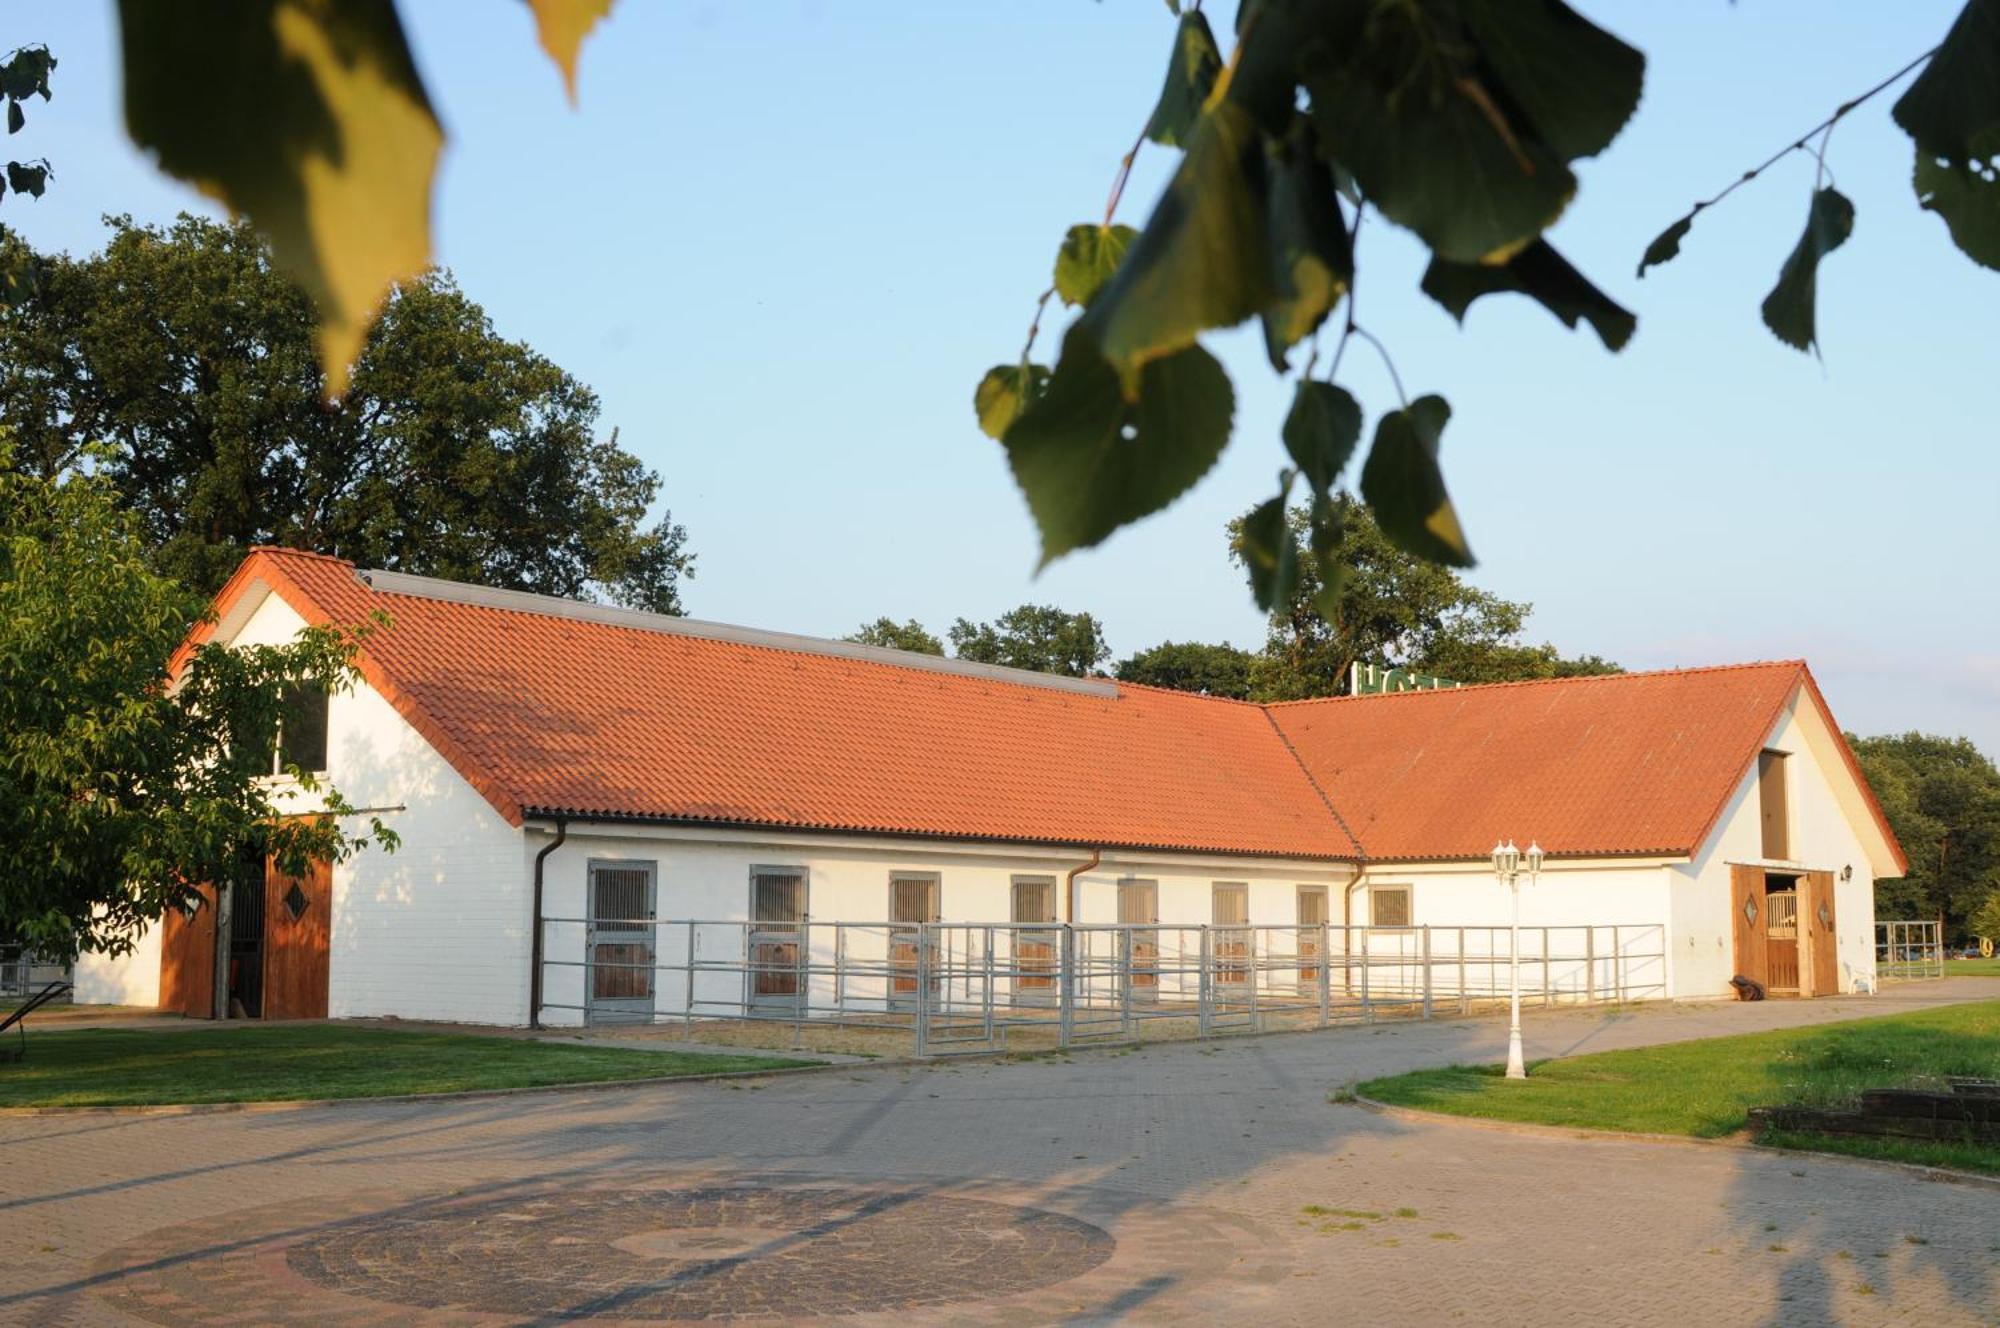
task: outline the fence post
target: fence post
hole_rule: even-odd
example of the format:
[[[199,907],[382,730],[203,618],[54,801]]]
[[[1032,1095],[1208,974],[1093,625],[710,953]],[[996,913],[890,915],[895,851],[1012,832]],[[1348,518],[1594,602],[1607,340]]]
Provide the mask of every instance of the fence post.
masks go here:
[[[1585,929],[1586,1003],[1594,1004],[1596,999],[1594,925],[1587,925]]]
[[[917,926],[916,985],[914,1009],[914,1055],[922,1059],[928,1055],[928,1033],[930,928],[933,924],[919,922]]]
[[[1261,1030],[1261,1014],[1258,1001],[1258,989],[1261,983],[1261,962],[1258,955],[1258,931],[1255,927],[1248,929],[1248,969],[1247,973],[1248,989],[1249,1027],[1253,1033]]]
[[[1200,928],[1200,940],[1198,948],[1198,1037],[1203,1038],[1210,1036],[1212,1023],[1211,999],[1212,995],[1211,974],[1211,940],[1209,928],[1205,925]]]
[[[1070,1045],[1072,1034],[1074,993],[1075,947],[1073,930],[1069,924],[1063,924],[1059,934],[1058,1013],[1058,1047],[1066,1049]]]
[[[686,970],[684,1009],[684,1036],[691,1039],[695,981],[696,948],[697,941],[695,923],[690,919],[687,924],[687,935],[685,956]]]
[[[1330,925],[1324,921],[1318,925],[1319,937],[1318,956],[1319,960],[1318,973],[1319,1026],[1323,1029],[1329,1025],[1330,1019]]]
[[[990,923],[984,930],[984,1014],[983,1029],[985,1040],[991,1042],[994,1035],[995,975],[995,961],[994,952],[995,930]]]
[[[1466,986],[1466,928],[1458,928],[1458,1013],[1463,1014],[1472,1014],[1472,990]]]
[[[1364,926],[1361,931],[1361,1003],[1364,1022],[1372,1022],[1372,1009],[1370,995],[1369,930]]]
[[[1432,1016],[1432,999],[1433,995],[1431,966],[1432,960],[1431,929],[1428,924],[1422,928],[1421,943],[1422,975],[1422,1019],[1429,1020]]]
[[[1554,981],[1550,950],[1550,929],[1545,925],[1541,929],[1541,956],[1543,1007],[1548,1009],[1553,1003],[1553,991]]]

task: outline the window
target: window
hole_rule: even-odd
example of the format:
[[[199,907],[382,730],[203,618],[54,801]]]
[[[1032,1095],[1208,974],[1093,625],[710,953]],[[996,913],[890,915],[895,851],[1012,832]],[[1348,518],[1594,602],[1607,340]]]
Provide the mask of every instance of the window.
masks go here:
[[[1372,886],[1369,890],[1370,910],[1370,925],[1378,927],[1407,927],[1412,925],[1411,887],[1404,885]]]
[[[1297,921],[1300,926],[1315,926],[1329,922],[1328,891],[1325,886],[1300,885],[1297,891]]]
[[[1051,924],[1055,922],[1056,877],[1051,876],[1014,876],[1011,881],[1012,897],[1012,922],[1024,924]]]
[[[1768,860],[1790,861],[1787,774],[1787,753],[1767,750],[1760,753],[1758,767],[1758,782],[1762,827],[1762,857]]]
[[[329,706],[329,695],[317,685],[306,684],[286,689],[281,702],[281,717],[273,768],[273,774],[283,774],[292,766],[309,773],[323,772],[327,765]]]

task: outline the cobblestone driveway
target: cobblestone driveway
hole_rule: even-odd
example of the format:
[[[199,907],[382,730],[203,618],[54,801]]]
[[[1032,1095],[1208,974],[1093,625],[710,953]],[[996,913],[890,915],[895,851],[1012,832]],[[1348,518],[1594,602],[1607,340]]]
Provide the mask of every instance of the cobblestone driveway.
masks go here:
[[[1557,1139],[1385,1118],[1326,1100],[1337,1085],[1406,1068],[1501,1055],[1505,1027],[1486,1019],[1167,1046],[1007,1065],[967,1064],[443,1103],[361,1105],[269,1114],[0,1118],[0,1321],[28,1324],[521,1323],[592,1313],[600,1320],[838,1316],[844,1322],[1653,1323],[2000,1323],[2000,1191],[1830,1160],[1725,1149]],[[1542,1056],[1844,1018],[2000,994],[2000,983],[1958,978],[1865,999],[1529,1016],[1530,1055]]]

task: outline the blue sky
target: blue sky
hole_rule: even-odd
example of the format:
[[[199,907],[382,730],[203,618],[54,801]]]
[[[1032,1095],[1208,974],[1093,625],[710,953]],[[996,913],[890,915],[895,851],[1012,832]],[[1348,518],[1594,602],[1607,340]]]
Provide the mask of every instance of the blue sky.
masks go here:
[[[450,135],[435,214],[439,254],[506,335],[528,341],[596,388],[623,443],[656,468],[702,562],[686,598],[697,616],[834,635],[882,613],[944,626],[1034,600],[1099,614],[1120,654],[1168,638],[1259,642],[1262,627],[1224,550],[1223,523],[1272,490],[1287,396],[1248,331],[1213,337],[1240,389],[1236,441],[1199,488],[1165,513],[1035,577],[1035,535],[998,448],[975,430],[969,394],[986,366],[1014,357],[1064,228],[1099,214],[1115,165],[1151,106],[1173,27],[1159,0],[1009,0],[1009,4],[626,0],[584,50],[580,110],[569,110],[521,5],[404,3],[419,62]],[[1442,391],[1454,406],[1443,458],[1487,588],[1535,604],[1533,634],[1643,668],[1804,655],[1848,728],[1961,732],[2000,753],[2000,597],[1993,580],[2000,459],[1988,393],[2000,276],[1964,260],[1910,194],[1911,147],[1887,119],[1890,93],[1842,123],[1828,161],[1859,213],[1854,237],[1821,271],[1822,363],[1778,345],[1756,310],[1803,225],[1813,163],[1798,155],[1702,218],[1676,262],[1635,281],[1635,257],[1668,220],[1939,39],[1958,0],[1829,5],[1817,0],[1582,4],[1581,9],[1650,56],[1641,110],[1605,156],[1582,165],[1580,197],[1552,235],[1573,261],[1641,317],[1637,338],[1615,357],[1522,299],[1481,302],[1463,331],[1418,292],[1419,248],[1384,225],[1364,234],[1358,298],[1412,391]],[[55,98],[16,143],[56,165],[48,197],[6,203],[7,220],[43,248],[94,249],[107,211],[160,221],[200,201],[156,174],[122,136],[111,3],[16,6],[12,40],[46,40],[60,56]],[[1174,158],[1148,147],[1120,216],[1141,225]],[[1394,399],[1377,361],[1353,346],[1343,377],[1372,410]]]

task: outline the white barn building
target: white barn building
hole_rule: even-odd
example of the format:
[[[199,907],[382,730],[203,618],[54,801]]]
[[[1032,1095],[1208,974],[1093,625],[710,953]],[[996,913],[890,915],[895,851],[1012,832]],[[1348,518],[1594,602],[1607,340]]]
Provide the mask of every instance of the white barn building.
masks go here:
[[[826,966],[910,960],[891,924],[997,925],[1023,1001],[1047,987],[1020,965],[1056,954],[1063,925],[1143,927],[1142,943],[1172,950],[1176,928],[1265,928],[1281,934],[1298,990],[1356,945],[1472,945],[1461,930],[1505,927],[1511,903],[1489,860],[1496,840],[1538,841],[1549,861],[1519,902],[1524,925],[1575,928],[1613,953],[1581,981],[1674,998],[1726,997],[1737,973],[1799,996],[1851,990],[1874,979],[1874,882],[1906,864],[1808,669],[1797,661],[1261,705],[1092,679],[1063,678],[375,571],[319,555],[260,548],[235,573],[193,644],[285,642],[306,624],[391,619],[362,649],[360,683],[328,701],[325,774],[353,806],[379,815],[402,836],[396,853],[368,850],[296,882],[275,877],[224,907],[170,916],[129,957],[80,961],[76,999],[272,1017],[381,1015],[511,1025],[684,1012],[690,991],[702,1010],[822,996]],[[745,956],[800,958],[804,978],[745,979]],[[694,973],[688,945],[735,964]],[[1618,952],[1643,950],[1643,979],[1621,970]]]

